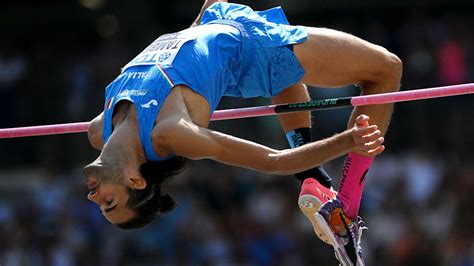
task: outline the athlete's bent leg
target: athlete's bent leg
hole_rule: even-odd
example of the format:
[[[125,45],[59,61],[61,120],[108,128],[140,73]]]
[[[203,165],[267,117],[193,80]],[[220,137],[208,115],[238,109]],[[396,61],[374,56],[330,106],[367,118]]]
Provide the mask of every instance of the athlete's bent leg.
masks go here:
[[[321,28],[308,28],[308,39],[303,43],[294,45],[294,52],[306,72],[301,82],[309,85],[325,87],[339,87],[354,84],[360,86],[362,95],[395,91],[399,90],[402,70],[402,64],[399,58],[382,47],[368,42],[349,34],[333,30]],[[329,202],[321,210],[333,210],[341,209],[356,225],[362,191],[365,183],[365,176],[372,162],[372,157],[383,151],[384,145],[372,151],[369,144],[366,150],[359,150],[349,154],[346,161],[336,202]],[[368,124],[367,118],[355,120],[361,114],[369,115],[371,124],[376,124],[384,135],[387,130],[393,109],[393,104],[385,104],[360,107],[355,108],[348,122],[348,127],[352,127],[356,124],[363,127]],[[351,258],[354,264],[360,263],[360,250],[356,249],[357,257],[357,263]],[[334,223],[326,219],[320,219],[321,223]],[[337,202],[341,202],[341,208],[333,207]],[[346,224],[347,221],[341,219],[342,224]],[[377,142],[382,142],[384,138],[380,138]],[[343,217],[337,214],[333,217]],[[325,230],[330,235],[331,230]],[[322,215],[327,219],[328,215]],[[359,246],[357,242],[355,246]]]
[[[325,87],[339,87],[354,84],[359,85],[363,94],[369,94],[398,91],[400,86],[402,64],[399,58],[382,47],[368,42],[349,34],[329,29],[308,27],[308,38],[305,42],[294,45],[294,52],[306,73],[300,82],[310,85]],[[359,107],[355,108],[353,113],[348,123],[348,127],[352,127],[355,123],[355,119],[361,114],[369,115],[371,124],[377,124],[382,133],[386,133],[394,104],[384,104]]]
[[[296,112],[298,113],[284,114],[279,115],[280,123],[287,137],[289,143],[292,148],[298,147],[308,143],[312,142],[311,125],[311,116],[310,112]],[[305,84],[298,83],[291,86],[272,98],[272,103],[277,104],[301,102],[306,102],[311,100]],[[327,188],[331,188],[331,179],[321,166],[319,166],[304,172],[296,174],[297,179],[303,182],[306,178],[311,177],[316,178],[317,181]]]
[[[275,104],[293,103],[300,102],[305,102],[310,101],[310,97],[306,85],[302,83],[297,83],[287,88],[272,98],[272,103]],[[281,114],[278,116],[281,125],[285,133],[298,128],[306,128],[311,127],[311,116],[310,112],[294,112],[296,113],[285,114]]]
[[[315,168],[296,174],[296,178],[302,182],[301,190],[298,201],[298,206],[305,216],[309,219],[313,226],[315,234],[324,241],[329,242],[326,236],[322,231],[317,222],[315,216],[321,205],[331,199],[335,198],[335,192],[331,186],[331,179],[320,165]],[[311,117],[310,112],[299,112],[295,113],[278,115],[280,122],[286,134],[291,147],[298,147],[312,141],[311,132]],[[311,100],[305,84],[299,83],[289,87],[276,96],[272,98],[272,103],[277,104],[299,102],[305,102]]]

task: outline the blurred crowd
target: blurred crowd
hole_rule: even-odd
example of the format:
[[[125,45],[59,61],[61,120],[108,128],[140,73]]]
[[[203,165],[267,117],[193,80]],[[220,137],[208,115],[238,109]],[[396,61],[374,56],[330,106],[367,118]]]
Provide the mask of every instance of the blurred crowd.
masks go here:
[[[293,177],[268,175],[206,161],[190,162],[185,172],[167,183],[165,188],[179,203],[171,214],[160,216],[151,226],[135,231],[122,231],[107,223],[95,205],[86,200],[87,189],[80,168],[97,157],[98,152],[89,147],[85,134],[62,136],[0,140],[0,265],[337,265],[331,247],[316,239],[310,224],[297,208],[298,184]],[[368,175],[360,212],[369,229],[363,234],[363,248],[368,265],[450,265],[461,266],[474,264],[474,159],[471,151],[474,146],[473,95],[405,103],[397,105],[386,143],[387,151],[377,158]],[[157,36],[179,26],[186,27],[194,18],[172,25],[157,18],[142,25],[126,25],[118,10],[111,8],[107,12],[85,11],[93,22],[58,26],[58,30],[48,30],[40,23],[41,32],[30,30],[32,34],[0,41],[0,128],[90,120],[102,110],[104,89],[124,64]],[[385,47],[399,56],[405,62],[402,90],[472,82],[474,78],[474,38],[471,33],[474,20],[468,8],[439,6],[420,9],[400,8],[373,10],[334,10],[327,13],[287,13],[291,21],[298,24],[329,27],[349,32]],[[286,140],[276,118],[256,118],[243,121],[229,121],[212,123],[211,128],[278,148],[287,148]],[[350,110],[314,112],[314,138],[322,138],[344,129]],[[354,95],[358,92],[354,87],[338,90],[312,88],[312,97],[317,98]],[[268,104],[266,99],[225,99],[220,108]],[[325,166],[334,179],[333,185],[337,190],[343,159],[338,159]],[[84,5],[92,1],[78,1]],[[18,27],[27,32],[23,24]]]

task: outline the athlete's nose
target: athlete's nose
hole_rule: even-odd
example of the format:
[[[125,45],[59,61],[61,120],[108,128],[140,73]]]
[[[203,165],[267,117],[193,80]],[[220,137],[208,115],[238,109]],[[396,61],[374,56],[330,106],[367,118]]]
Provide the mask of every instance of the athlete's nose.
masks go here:
[[[94,189],[89,192],[88,197],[87,195],[88,200],[92,201],[97,204],[99,204],[98,202],[99,198],[99,194],[97,190]]]

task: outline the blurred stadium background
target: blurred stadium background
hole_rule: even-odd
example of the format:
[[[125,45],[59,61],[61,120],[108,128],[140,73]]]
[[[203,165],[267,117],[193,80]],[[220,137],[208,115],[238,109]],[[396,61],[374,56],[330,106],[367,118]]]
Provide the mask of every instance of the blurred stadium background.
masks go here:
[[[297,208],[298,185],[291,176],[272,176],[222,165],[209,161],[191,162],[185,173],[168,182],[167,189],[179,202],[176,210],[140,231],[124,232],[107,223],[93,204],[87,201],[82,166],[96,158],[99,153],[90,147],[85,134],[0,140],[0,265],[336,265],[332,249],[318,240],[312,232],[312,228]],[[3,0],[0,4],[0,128],[90,120],[101,111],[104,87],[119,73],[121,67],[159,35],[189,26],[200,9],[201,1],[160,1],[142,0],[128,1],[88,0],[70,1],[48,0],[37,1]],[[387,151],[377,159],[368,176],[361,212],[369,228],[363,238],[364,253],[369,265],[473,265],[474,261],[474,122],[474,95],[397,104],[387,142]],[[346,31],[388,48],[404,61],[403,89],[411,89],[474,82],[473,0],[382,1],[368,0],[357,1],[287,0],[287,1],[240,1],[259,10],[282,4],[291,23],[333,28]],[[211,123],[213,128],[278,148],[286,148],[287,144],[277,119],[273,117]],[[320,139],[344,129],[350,110],[314,112],[314,136]],[[357,89],[349,87],[342,90],[312,89],[313,99],[357,94]],[[220,108],[269,104],[265,99],[243,100],[226,98]],[[343,160],[336,160],[326,165],[337,186]]]

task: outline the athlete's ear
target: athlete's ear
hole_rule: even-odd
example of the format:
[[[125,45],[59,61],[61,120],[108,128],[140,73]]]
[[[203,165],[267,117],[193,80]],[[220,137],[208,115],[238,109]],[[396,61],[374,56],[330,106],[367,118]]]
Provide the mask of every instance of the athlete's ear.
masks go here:
[[[140,190],[146,188],[146,181],[143,177],[139,176],[130,176],[132,177],[128,177],[127,181],[128,185],[130,188]]]

